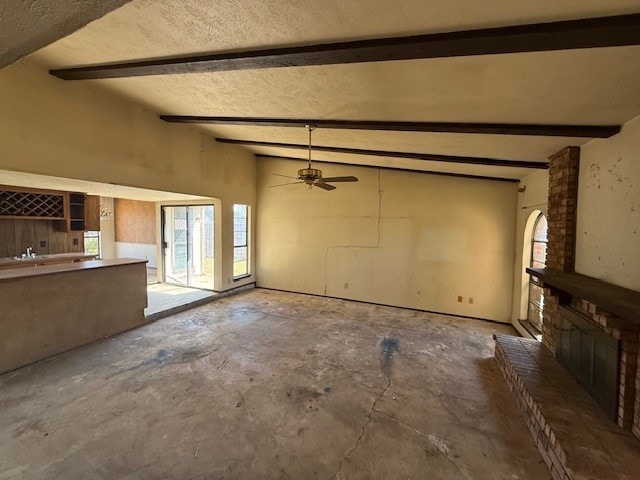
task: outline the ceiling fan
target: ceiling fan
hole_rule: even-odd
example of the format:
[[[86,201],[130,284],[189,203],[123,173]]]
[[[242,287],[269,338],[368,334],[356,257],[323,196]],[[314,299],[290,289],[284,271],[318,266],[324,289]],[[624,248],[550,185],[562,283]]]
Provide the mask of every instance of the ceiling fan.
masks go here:
[[[297,177],[278,174],[273,175],[289,178],[300,180],[301,181],[275,185],[271,185],[274,187],[306,183],[311,188],[314,186],[327,190],[333,190],[337,188],[336,186],[329,184],[336,182],[356,182],[359,180],[354,176],[330,177],[322,177],[322,170],[312,168],[311,163],[311,136],[312,132],[316,127],[312,125],[305,125],[305,127],[308,131],[309,140],[308,155],[308,167],[297,171]]]

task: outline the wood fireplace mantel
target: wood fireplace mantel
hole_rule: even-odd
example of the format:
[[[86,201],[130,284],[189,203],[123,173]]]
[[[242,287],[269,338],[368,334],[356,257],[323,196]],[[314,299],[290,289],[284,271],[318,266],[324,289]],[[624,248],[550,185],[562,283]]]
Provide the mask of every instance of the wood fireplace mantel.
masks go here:
[[[640,325],[640,292],[628,289],[588,276],[576,273],[568,273],[549,269],[527,268],[527,273],[542,280],[544,286],[563,291],[587,301],[627,321]]]

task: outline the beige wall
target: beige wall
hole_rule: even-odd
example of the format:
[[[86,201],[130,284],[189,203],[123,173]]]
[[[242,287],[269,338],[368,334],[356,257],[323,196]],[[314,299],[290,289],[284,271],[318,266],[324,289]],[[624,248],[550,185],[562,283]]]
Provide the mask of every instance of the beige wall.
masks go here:
[[[301,166],[294,162],[276,159],[259,159],[258,164],[258,279],[259,286],[491,319],[510,322],[516,220],[517,184],[429,175],[369,168],[322,165],[325,176],[354,174],[360,179],[359,183],[339,185],[338,190],[327,192],[316,188],[309,190],[303,185],[273,188],[268,186],[283,182],[272,173],[291,174]]]
[[[89,82],[63,82],[25,60],[0,70],[0,169],[125,185],[164,191],[221,198],[223,268],[221,289],[226,289],[254,281],[252,277],[240,282],[231,282],[232,272],[232,203],[243,203],[255,206],[255,157],[238,146],[217,144],[213,139],[190,127],[162,122],[157,116],[123,100],[92,89]]]
[[[212,138],[203,137],[202,151],[203,159],[203,190],[216,190],[217,196],[222,198],[222,205],[215,204],[216,232],[216,242],[220,242],[221,251],[225,252],[220,265],[223,271],[219,273],[216,267],[216,284],[216,290],[226,290],[256,281],[256,270],[255,266],[256,252],[256,242],[251,240],[256,237],[256,217],[258,210],[256,195],[256,161],[254,155],[250,156],[252,162],[238,161],[238,156],[232,146],[215,142]],[[250,253],[250,277],[237,281],[233,281],[233,206],[235,204],[251,205]]]
[[[530,242],[531,233],[526,229],[530,219],[536,218],[539,213],[547,214],[548,190],[548,170],[537,170],[523,178],[518,187],[524,191],[518,193],[517,220],[515,242],[515,256],[513,286],[513,304],[511,318],[514,325],[522,335],[530,336],[520,325],[518,320],[526,318],[526,306],[528,299],[528,288],[529,276],[523,269],[528,266],[530,254],[530,246],[525,244]]]
[[[583,146],[581,150],[578,197],[576,255],[576,271],[618,285],[640,291],[640,116],[624,125],[621,133],[609,139],[594,140]]]
[[[100,223],[101,241],[101,258],[106,259],[111,259],[116,258],[115,225],[115,221],[113,215],[109,218],[101,219]],[[100,202],[113,213],[114,211],[114,199],[110,197],[101,197]]]

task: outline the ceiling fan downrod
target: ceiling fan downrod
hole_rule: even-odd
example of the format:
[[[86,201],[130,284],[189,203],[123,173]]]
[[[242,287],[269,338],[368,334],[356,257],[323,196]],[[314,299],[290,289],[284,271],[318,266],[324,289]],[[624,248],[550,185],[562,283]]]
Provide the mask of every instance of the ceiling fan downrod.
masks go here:
[[[304,126],[308,131],[308,169],[311,169],[311,159],[312,139],[312,131],[316,128],[314,125],[308,124]]]

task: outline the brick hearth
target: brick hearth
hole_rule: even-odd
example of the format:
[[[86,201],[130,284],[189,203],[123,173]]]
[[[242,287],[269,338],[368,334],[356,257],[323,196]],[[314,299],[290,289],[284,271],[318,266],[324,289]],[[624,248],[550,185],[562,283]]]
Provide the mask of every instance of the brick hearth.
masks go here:
[[[640,470],[640,443],[629,432],[619,429],[602,411],[599,406],[569,375],[556,361],[553,354],[539,342],[507,335],[495,335],[496,345],[495,358],[512,392],[545,462],[548,466],[554,480],[603,480],[638,479]]]

